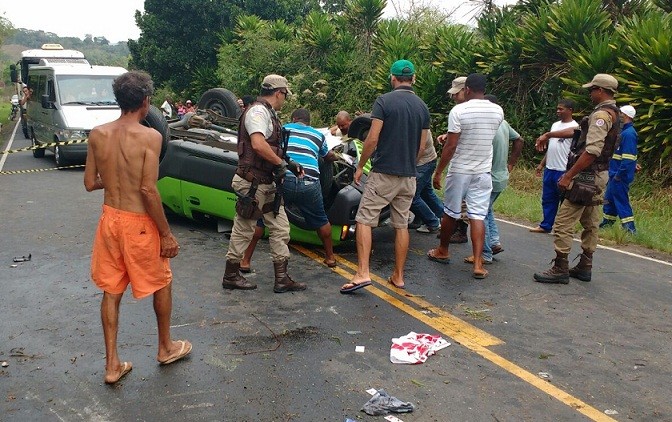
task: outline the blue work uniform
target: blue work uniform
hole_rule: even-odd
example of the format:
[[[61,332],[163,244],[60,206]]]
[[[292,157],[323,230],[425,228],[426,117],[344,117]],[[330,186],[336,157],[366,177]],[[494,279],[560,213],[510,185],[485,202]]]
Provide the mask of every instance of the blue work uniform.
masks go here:
[[[603,207],[604,217],[600,227],[613,225],[619,217],[624,230],[625,229],[632,233],[636,232],[633,212],[629,198],[629,188],[634,179],[636,169],[637,151],[637,133],[634,128],[632,122],[624,124],[621,134],[621,142],[619,146],[615,151],[609,165],[609,179],[606,190],[605,197],[605,203]]]

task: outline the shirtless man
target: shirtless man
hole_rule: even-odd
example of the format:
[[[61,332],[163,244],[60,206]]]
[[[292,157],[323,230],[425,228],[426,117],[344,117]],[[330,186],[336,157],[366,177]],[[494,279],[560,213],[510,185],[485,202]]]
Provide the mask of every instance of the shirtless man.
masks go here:
[[[119,76],[114,82],[113,91],[123,113],[117,120],[94,128],[89,137],[84,182],[87,192],[104,188],[104,204],[93,246],[91,269],[93,281],[104,292],[101,307],[101,314],[106,352],[105,384],[114,384],[132,369],[131,362],[120,362],[117,350],[118,317],[121,298],[130,282],[134,298],[139,299],[152,295],[158,328],[158,362],[167,365],[191,353],[192,345],[187,341],[173,341],[170,336],[170,322],[172,307],[171,281],[172,275],[168,260],[178,254],[179,246],[168,225],[156,187],[162,138],[159,132],[140,124],[149,111],[153,82],[147,73],[132,71]]]

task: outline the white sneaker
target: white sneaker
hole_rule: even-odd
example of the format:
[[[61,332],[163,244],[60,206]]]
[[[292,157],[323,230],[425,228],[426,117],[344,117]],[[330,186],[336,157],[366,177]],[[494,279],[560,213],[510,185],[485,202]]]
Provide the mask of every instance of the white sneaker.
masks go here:
[[[423,224],[415,230],[418,232],[423,233],[435,233],[439,231],[440,229],[440,225],[435,227],[429,227],[425,224]]]

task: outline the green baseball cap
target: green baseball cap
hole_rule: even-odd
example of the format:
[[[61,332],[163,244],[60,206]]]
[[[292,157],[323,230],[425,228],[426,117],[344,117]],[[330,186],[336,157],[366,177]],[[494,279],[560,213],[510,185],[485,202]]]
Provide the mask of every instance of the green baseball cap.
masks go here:
[[[390,69],[390,74],[397,76],[411,76],[415,74],[415,68],[413,63],[408,60],[399,60],[394,62]]]

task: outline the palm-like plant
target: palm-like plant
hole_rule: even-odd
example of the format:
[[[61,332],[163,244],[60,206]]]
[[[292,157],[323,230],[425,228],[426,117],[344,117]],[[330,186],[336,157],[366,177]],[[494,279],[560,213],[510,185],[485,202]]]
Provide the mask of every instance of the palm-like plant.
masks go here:
[[[669,157],[672,152],[672,14],[651,13],[645,16],[625,19],[618,31],[627,42],[623,47],[620,58],[622,69],[622,82],[628,90],[619,97],[619,102],[627,102],[633,104],[638,110],[635,125],[639,131],[641,151],[648,153],[649,163],[667,163],[665,167],[668,171],[672,168]]]
[[[345,14],[349,20],[355,32],[361,37],[363,46],[366,54],[370,54],[374,35],[381,21],[384,9],[387,5],[387,0],[347,0]]]
[[[270,23],[269,28],[269,33],[271,38],[278,41],[292,41],[294,38],[294,27],[288,24],[283,20],[277,20]]]
[[[336,37],[336,27],[330,21],[328,15],[320,12],[311,12],[306,18],[299,33],[303,44],[308,52],[309,57],[321,64],[331,51],[335,43]]]

